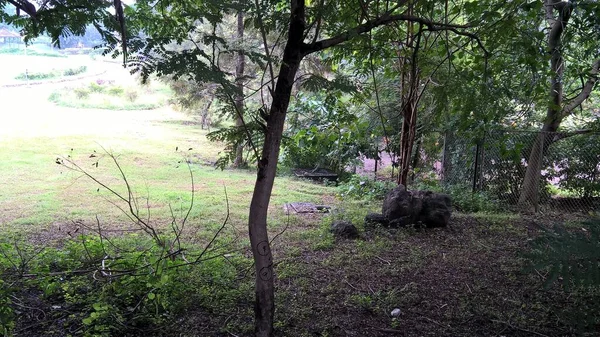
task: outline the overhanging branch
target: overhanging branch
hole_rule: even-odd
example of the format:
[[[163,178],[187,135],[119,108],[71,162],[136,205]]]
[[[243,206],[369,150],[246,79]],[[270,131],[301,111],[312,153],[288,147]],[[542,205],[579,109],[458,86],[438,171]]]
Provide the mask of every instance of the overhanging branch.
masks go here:
[[[380,17],[369,21],[346,31],[334,37],[311,43],[302,45],[303,51],[303,55],[306,55],[329,48],[347,41],[355,36],[360,35],[380,26],[399,21],[406,21],[418,23],[426,27],[430,31],[451,31],[458,35],[465,36],[475,40],[486,55],[488,54],[479,37],[472,33],[461,30],[469,28],[472,26],[464,25],[446,24],[411,15],[402,14],[392,15],[386,13]]]
[[[588,75],[588,78],[580,93],[567,104],[564,107],[561,112],[562,119],[563,118],[571,114],[571,112],[583,103],[590,95],[598,81],[598,79],[600,72],[600,57],[594,61],[592,68]]]

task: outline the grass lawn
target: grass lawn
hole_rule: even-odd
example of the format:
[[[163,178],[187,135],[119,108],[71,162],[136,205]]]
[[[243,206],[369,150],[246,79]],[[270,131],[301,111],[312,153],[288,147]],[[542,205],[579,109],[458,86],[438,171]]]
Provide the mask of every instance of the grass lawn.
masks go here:
[[[252,336],[254,274],[247,239],[248,210],[255,177],[255,170],[217,170],[212,166],[223,146],[209,142],[195,119],[165,107],[152,110],[118,111],[61,107],[48,101],[48,95],[65,86],[53,84],[27,88],[0,88],[0,210],[0,328],[7,326],[18,336],[111,336],[127,334],[133,336]],[[545,272],[524,272],[529,241],[534,238],[547,219],[502,214],[490,215],[454,214],[450,227],[436,230],[365,228],[362,222],[366,213],[379,210],[381,203],[335,199],[335,188],[283,176],[276,179],[269,215],[269,230],[273,245],[277,310],[275,320],[276,336],[539,336],[598,335],[600,292],[597,288],[566,291],[556,283],[544,289]],[[143,233],[123,234],[137,227],[114,205],[126,206],[106,190],[83,175],[55,162],[70,160],[120,194],[127,196],[127,189],[109,153],[115,156],[133,190],[143,219],[165,234],[173,228],[173,218],[179,226],[191,200],[193,179],[194,206],[189,215],[182,237],[165,236],[167,244],[153,244]],[[333,205],[331,214],[286,215],[283,204],[299,201]],[[332,220],[349,220],[356,224],[362,234],[358,240],[336,240],[328,230]],[[101,77],[131,86],[131,79],[116,67]],[[207,257],[202,250],[223,224],[229,210],[228,223]],[[117,271],[133,268],[138,273],[121,276],[103,274],[105,264]],[[157,254],[170,253],[179,238],[185,243],[166,259],[156,259]],[[106,236],[101,238],[92,233],[99,223]],[[201,263],[184,264],[195,256],[204,258]],[[399,309],[400,315],[391,316],[392,309]]]

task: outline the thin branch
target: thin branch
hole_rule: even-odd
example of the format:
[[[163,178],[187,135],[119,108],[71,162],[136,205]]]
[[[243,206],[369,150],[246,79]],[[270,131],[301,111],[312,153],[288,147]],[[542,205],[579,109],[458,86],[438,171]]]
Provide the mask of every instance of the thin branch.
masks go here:
[[[563,108],[561,112],[561,115],[563,118],[569,115],[575,109],[583,103],[590,95],[597,83],[600,72],[600,57],[594,62],[588,75],[589,77],[580,93]]]
[[[331,38],[322,40],[311,44],[302,43],[303,55],[307,55],[339,44],[348,41],[353,37],[369,31],[377,27],[385,25],[392,22],[405,21],[414,22],[426,26],[428,31],[451,31],[458,35],[466,36],[476,41],[485,54],[489,54],[487,50],[479,38],[479,37],[472,33],[461,31],[460,29],[472,28],[468,25],[463,25],[447,24],[433,21],[423,18],[404,14],[392,15],[388,12],[380,17],[353,28],[345,32]]]

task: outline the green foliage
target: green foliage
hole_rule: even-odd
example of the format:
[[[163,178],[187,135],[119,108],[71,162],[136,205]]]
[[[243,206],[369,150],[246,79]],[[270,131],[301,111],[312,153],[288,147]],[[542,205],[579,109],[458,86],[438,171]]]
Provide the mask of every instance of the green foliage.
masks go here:
[[[87,66],[81,66],[77,68],[70,68],[63,71],[62,75],[65,76],[72,76],[81,74],[87,71]]]
[[[119,86],[111,86],[107,91],[108,94],[115,96],[119,96],[124,94],[125,90],[123,87]]]
[[[600,196],[600,147],[600,133],[594,133],[590,135],[577,135],[561,140],[552,145],[549,150],[548,160],[553,164],[547,174],[548,178],[553,178],[557,180],[560,188],[572,193],[578,197],[596,197]]]
[[[167,103],[168,90],[163,90],[160,84],[153,85],[145,88],[133,87],[123,87],[101,79],[82,86],[71,88],[65,88],[55,91],[50,95],[49,100],[61,106],[80,108],[86,108],[116,110],[139,110],[154,109],[162,106]],[[143,90],[144,94],[140,95]]]
[[[34,49],[27,49],[27,51],[22,47],[4,47],[0,49],[0,54],[19,55],[37,56],[48,57],[53,57],[64,58],[69,57],[57,51],[51,52],[53,51],[41,51]]]
[[[479,191],[473,192],[471,187],[467,185],[450,185],[443,188],[443,191],[451,196],[453,206],[459,211],[464,212],[495,212],[499,210],[499,203],[495,198],[485,191]]]
[[[287,138],[282,151],[282,163],[289,167],[302,168],[326,168],[342,175],[348,165],[355,164],[359,156],[371,148],[371,135],[368,121],[363,120],[351,110],[346,97],[339,91],[324,93],[320,92],[308,95],[299,95],[292,108],[293,114],[290,126],[286,133]]]
[[[132,103],[136,101],[139,95],[137,91],[136,90],[129,88],[131,89],[126,90],[124,94],[127,100]]]
[[[21,73],[15,77],[15,79],[22,80],[27,80],[25,79],[34,80],[38,80],[59,78],[63,76],[73,76],[81,74],[87,71],[87,66],[81,66],[76,68],[70,68],[63,70],[59,70],[55,69],[49,72],[35,72]]]
[[[338,196],[343,199],[348,198],[358,200],[383,200],[386,194],[395,187],[397,186],[395,182],[384,180],[375,180],[368,177],[357,175],[352,175],[348,180],[341,183],[338,187]]]
[[[96,93],[101,93],[105,91],[106,87],[102,81],[98,81],[94,82],[90,82],[88,86],[88,88],[91,92]]]
[[[236,153],[235,149],[240,145],[250,149],[246,154],[245,162],[250,163],[254,162],[256,159],[256,154],[253,150],[258,150],[262,145],[264,141],[264,134],[265,126],[264,121],[259,121],[257,116],[257,119],[251,122],[247,122],[245,126],[232,126],[216,130],[207,134],[207,138],[213,142],[217,141],[225,143],[225,149],[221,152],[216,164],[217,167],[223,169],[234,162]]]
[[[88,98],[90,94],[90,90],[86,89],[88,88],[83,88],[79,87],[81,88],[76,88],[73,90],[73,94],[74,92],[76,98],[80,99],[84,99]],[[52,94],[55,94],[60,95],[56,92]],[[57,99],[61,96],[57,96],[56,99]]]
[[[5,336],[11,336],[12,331],[15,325],[15,314],[13,309],[11,306],[12,302],[9,297],[14,291],[10,287],[4,280],[0,279],[0,335]]]
[[[12,304],[6,295],[11,292],[21,301],[29,301],[28,296],[41,292],[44,296],[38,300],[45,306],[56,306],[73,313],[66,321],[69,325],[83,330],[86,336],[110,336],[132,333],[164,325],[176,318],[178,314],[190,306],[209,307],[229,305],[239,297],[239,292],[233,290],[232,283],[237,276],[239,266],[248,267],[248,259],[233,254],[226,260],[222,258],[213,258],[205,262],[200,257],[204,248],[191,246],[185,249],[186,255],[192,262],[188,262],[182,258],[182,250],[171,252],[148,238],[135,235],[109,239],[98,235],[88,235],[68,240],[62,248],[35,248],[21,242],[12,246],[3,243],[0,258],[0,326],[6,336],[14,326],[14,317]],[[18,292],[11,291],[7,286],[8,281],[20,288]],[[211,249],[211,254],[219,254],[216,250]]]
[[[530,269],[547,272],[546,287],[559,280],[561,285],[567,289],[576,288],[580,286],[589,287],[600,287],[600,219],[596,218],[582,223],[574,228],[567,229],[564,225],[557,225],[551,230],[546,230],[531,242],[531,250],[526,256],[530,263]]]

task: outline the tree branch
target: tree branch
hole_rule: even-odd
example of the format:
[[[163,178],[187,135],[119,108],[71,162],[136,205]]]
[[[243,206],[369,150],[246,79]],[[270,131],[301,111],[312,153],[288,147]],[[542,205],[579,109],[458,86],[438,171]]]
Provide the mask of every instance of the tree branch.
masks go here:
[[[353,37],[369,31],[377,27],[385,25],[392,22],[401,21],[406,21],[415,22],[426,26],[428,31],[451,31],[458,35],[469,37],[475,40],[487,56],[487,51],[478,37],[472,33],[461,31],[461,29],[471,28],[469,25],[463,25],[447,24],[433,21],[423,18],[405,14],[391,15],[388,12],[380,17],[366,22],[331,38],[308,44],[303,43],[303,55],[307,55],[314,52],[320,51],[339,44],[349,40]]]
[[[589,133],[598,132],[597,130],[591,129],[581,129],[583,130],[579,130],[571,132],[561,132],[555,133],[555,134],[552,140],[553,143],[563,139],[577,135],[585,134]]]
[[[563,118],[571,114],[572,111],[583,103],[590,95],[592,91],[597,83],[600,72],[600,57],[594,61],[592,68],[588,75],[589,77],[580,93],[567,104],[564,107],[561,112],[562,119]]]

